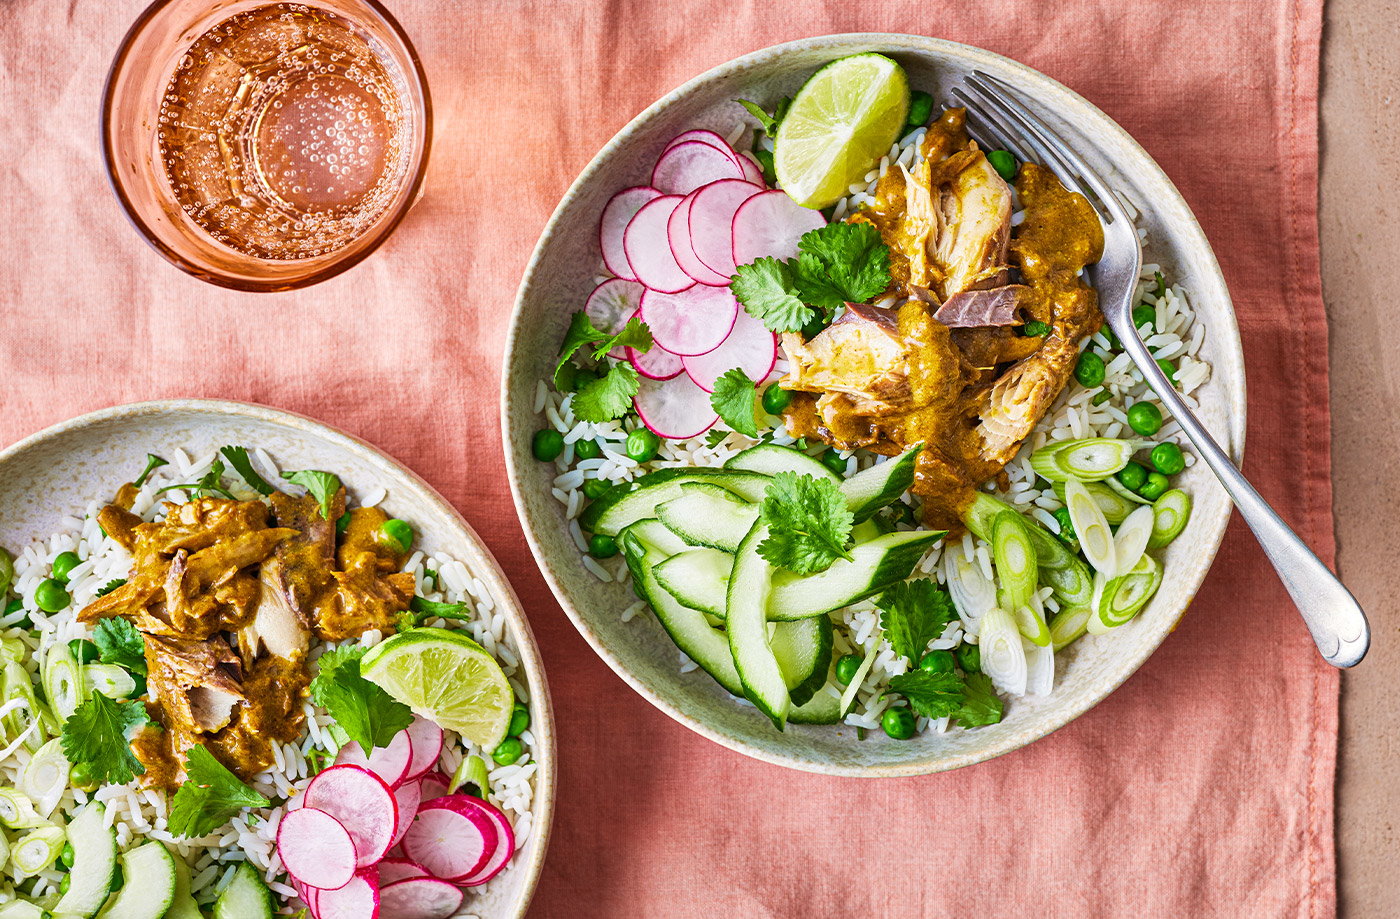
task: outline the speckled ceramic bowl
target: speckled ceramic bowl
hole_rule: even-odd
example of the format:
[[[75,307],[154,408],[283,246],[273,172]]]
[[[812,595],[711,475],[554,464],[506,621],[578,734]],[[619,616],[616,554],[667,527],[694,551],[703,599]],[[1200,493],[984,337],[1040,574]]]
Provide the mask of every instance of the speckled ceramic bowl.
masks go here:
[[[384,486],[388,494],[382,505],[392,515],[414,522],[419,546],[428,552],[441,551],[462,561],[485,585],[499,608],[505,610],[509,631],[532,697],[532,725],[538,762],[531,837],[506,870],[463,905],[467,912],[488,919],[523,916],[536,886],[548,846],[555,784],[554,735],[549,690],[534,637],[514,592],[486,547],[460,514],[414,472],[364,442],[302,416],[257,405],[208,400],[172,400],[119,406],[84,415],[50,428],[0,451],[0,545],[18,546],[60,529],[62,516],[82,513],[94,496],[110,495],[143,465],[146,452],[164,453],[182,447],[190,456],[205,454],[225,444],[256,444],[269,452],[283,468],[334,469],[353,496]]]
[[[1017,699],[1000,725],[900,741],[874,737],[857,744],[852,727],[791,726],[779,734],[756,709],[736,704],[703,672],[678,674],[676,650],[652,616],[622,622],[618,614],[634,600],[627,588],[599,582],[585,570],[567,531],[563,507],[549,494],[555,467],[531,459],[531,436],[542,423],[532,410],[537,381],[549,376],[572,311],[581,308],[600,264],[596,227],[603,205],[619,188],[646,183],[650,166],[669,139],[686,128],[711,128],[724,135],[746,116],[733,100],[744,97],[768,104],[793,93],[816,68],[836,57],[869,50],[890,54],[909,71],[912,86],[939,94],[951,77],[976,69],[995,75],[1035,100],[1037,109],[1114,184],[1141,205],[1149,239],[1146,256],[1187,289],[1207,333],[1203,354],[1213,366],[1213,379],[1199,391],[1203,420],[1232,454],[1241,454],[1245,428],[1245,385],[1238,333],[1228,292],[1209,244],[1188,207],[1162,170],[1122,128],[1080,96],[1036,71],[995,54],[949,42],[894,33],[819,37],[765,49],[720,66],[666,95],[631,122],[600,151],[564,197],[541,237],[520,288],[505,359],[503,393],[505,448],[517,505],[535,556],[564,609],[594,648],[628,683],[665,712],[702,735],[750,756],[809,771],[856,776],[912,775],[952,769],[1006,753],[1048,734],[1095,705],[1132,674],[1163,640],[1192,600],[1213,559],[1231,513],[1225,493],[1201,463],[1179,480],[1196,501],[1188,531],[1166,551],[1167,581],[1139,619],[1104,638],[1085,637],[1057,657],[1056,689],[1050,697]]]

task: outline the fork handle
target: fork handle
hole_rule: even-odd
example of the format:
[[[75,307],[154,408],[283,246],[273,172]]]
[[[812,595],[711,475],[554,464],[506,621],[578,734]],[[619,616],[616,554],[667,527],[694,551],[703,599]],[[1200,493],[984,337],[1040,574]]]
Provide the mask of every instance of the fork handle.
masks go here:
[[[1323,658],[1332,665],[1344,668],[1360,663],[1370,645],[1370,628],[1363,610],[1348,589],[1304,543],[1234,465],[1171,384],[1129,322],[1113,322],[1111,326],[1153,390],[1221,482],[1273,566],[1301,614]]]

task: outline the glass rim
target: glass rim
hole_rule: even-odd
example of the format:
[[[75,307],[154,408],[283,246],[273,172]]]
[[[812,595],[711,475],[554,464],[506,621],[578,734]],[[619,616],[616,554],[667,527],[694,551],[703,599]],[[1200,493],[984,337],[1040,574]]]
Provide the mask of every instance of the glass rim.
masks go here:
[[[113,146],[112,113],[116,83],[127,62],[135,42],[146,26],[166,8],[179,0],[153,0],[137,17],[122,38],[104,81],[99,125],[103,162],[109,184],[128,222],[148,244],[172,264],[193,277],[224,288],[250,292],[270,293],[301,289],[332,278],[354,267],[378,249],[400,224],[420,195],[429,160],[433,130],[432,106],[426,74],[416,48],[399,22],[379,0],[355,0],[379,17],[402,45],[412,66],[411,80],[422,98],[423,130],[417,165],[402,187],[407,191],[402,200],[361,248],[304,277],[271,279],[266,281],[220,273],[194,263],[161,239],[136,210],[118,174]],[[265,5],[273,5],[280,0],[265,0]],[[304,5],[317,6],[313,0]]]

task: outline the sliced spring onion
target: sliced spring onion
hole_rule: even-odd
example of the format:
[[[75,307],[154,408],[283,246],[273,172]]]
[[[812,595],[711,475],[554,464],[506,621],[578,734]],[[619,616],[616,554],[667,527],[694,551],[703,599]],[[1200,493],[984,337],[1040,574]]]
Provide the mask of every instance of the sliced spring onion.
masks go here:
[[[476,755],[469,755],[463,759],[455,771],[449,783],[448,794],[456,793],[464,784],[474,785],[480,798],[485,799],[489,793],[490,788],[488,771],[484,759]]]
[[[8,838],[5,833],[0,833],[0,865],[4,865],[8,863],[10,848]],[[0,910],[0,916],[4,916],[3,910]],[[43,919],[41,914],[40,919]]]
[[[1047,646],[1051,642],[1049,631],[1044,616],[1042,606],[1037,596],[1033,594],[1031,602],[1017,608],[1012,612],[1019,631],[1025,639],[1039,646]]]
[[[875,654],[861,648],[863,660],[843,692],[840,701],[839,713],[842,719],[848,714],[855,701],[859,690],[874,663]]]
[[[1074,529],[1079,538],[1084,556],[1095,570],[1112,576],[1116,571],[1116,559],[1113,533],[1103,513],[1083,483],[1072,479],[1066,485],[1066,503]]]
[[[1090,632],[1098,634],[1105,630],[1118,627],[1133,619],[1143,608],[1159,588],[1163,578],[1161,568],[1150,555],[1143,554],[1136,566],[1126,575],[1111,579],[1106,579],[1096,605],[1096,615],[1090,620],[1088,628]]]
[[[1093,615],[1093,609],[1088,605],[1063,609],[1049,625],[1053,650],[1059,651],[1071,644],[1086,632],[1089,620]]]
[[[1035,549],[1038,570],[1041,578],[1044,583],[1047,569],[1060,569],[1068,567],[1076,557],[1065,544],[1036,521],[1030,518],[1025,518],[1027,532]]]
[[[1052,692],[1055,668],[1053,648],[1048,641],[1043,646],[1029,641],[1023,641],[1023,649],[1027,662],[1027,694],[1045,697]]]
[[[1015,511],[1003,511],[994,518],[991,542],[997,582],[997,604],[1004,609],[1016,609],[1029,603],[1038,583],[1036,552],[1027,533],[1023,517]]]
[[[1115,535],[1115,557],[1118,569],[1110,574],[1115,577],[1128,574],[1138,563],[1146,550],[1154,525],[1154,515],[1152,507],[1144,506],[1136,509],[1118,528]]]
[[[1093,575],[1088,566],[1077,557],[1070,556],[1070,564],[1059,568],[1041,568],[1041,579],[1044,584],[1051,587],[1062,608],[1073,606],[1087,606],[1092,603],[1093,587]]]
[[[27,646],[17,638],[2,638],[0,642],[0,664],[12,662],[22,662],[30,655]]]
[[[24,746],[33,753],[48,739],[42,728],[44,722],[52,720],[45,707],[38,701],[28,673],[22,665],[16,662],[5,664],[3,679],[0,683],[0,697],[5,705],[18,700],[21,704],[8,711],[0,720],[0,734],[7,744],[25,735]]]
[[[1121,498],[1134,504],[1151,504],[1152,502],[1126,487],[1115,475],[1102,480],[1102,484],[1106,486]]]
[[[1103,482],[1083,482],[1084,486],[1101,510],[1110,525],[1116,526],[1124,521],[1131,512],[1139,507],[1143,502],[1131,502],[1124,498]],[[1062,482],[1052,484],[1055,493],[1064,503],[1067,484]]]
[[[46,654],[42,672],[43,688],[49,703],[60,721],[64,721],[76,711],[82,700],[83,682],[79,666],[65,643],[57,643],[49,648]]]
[[[69,776],[70,766],[61,748],[61,739],[54,738],[40,747],[23,770],[18,787],[35,805],[41,815],[47,817],[57,805],[67,787]]]
[[[47,825],[48,821],[38,814],[32,801],[24,794],[13,788],[0,787],[0,824],[13,829],[28,829]]]
[[[965,633],[975,637],[978,633],[980,622],[985,613],[996,606],[996,587],[993,581],[987,578],[978,564],[966,556],[960,542],[948,546],[943,555],[946,582],[950,595],[962,621]]]
[[[20,838],[14,845],[11,851],[11,863],[24,874],[33,875],[51,866],[58,859],[66,839],[65,831],[60,827],[50,826],[36,829]]]
[[[1192,504],[1190,496],[1180,489],[1173,489],[1164,493],[1152,506],[1154,518],[1151,536],[1148,543],[1149,548],[1162,548],[1171,543],[1182,531],[1189,520]]]
[[[101,694],[111,699],[128,699],[136,693],[136,683],[131,674],[122,667],[112,664],[88,664],[81,669],[85,685],[84,698],[88,697],[89,691],[94,689]]]
[[[970,505],[963,513],[963,522],[975,537],[990,542],[992,536],[992,527],[995,517],[1003,511],[1015,511],[1010,505],[984,492],[978,491]]]
[[[1051,482],[1065,482],[1073,477],[1083,481],[1099,481],[1116,473],[1126,466],[1138,446],[1134,441],[1111,438],[1088,438],[1049,444],[1035,451],[1030,460],[1033,471]]]
[[[1016,696],[1024,695],[1027,683],[1027,662],[1020,632],[1011,614],[1003,609],[992,609],[983,618],[979,636],[980,666],[1000,691]]]

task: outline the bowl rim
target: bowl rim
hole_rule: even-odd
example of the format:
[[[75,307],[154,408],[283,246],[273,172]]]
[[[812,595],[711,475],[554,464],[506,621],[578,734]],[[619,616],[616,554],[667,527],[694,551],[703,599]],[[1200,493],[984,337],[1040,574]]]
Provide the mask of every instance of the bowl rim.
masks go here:
[[[1243,460],[1247,394],[1238,324],[1218,260],[1204,232],[1179,190],[1152,156],[1121,125],[1083,96],[1046,74],[1006,56],[960,42],[903,33],[883,32],[852,32],[809,37],[767,46],[706,70],[662,96],[629,121],[591,159],[565,193],[543,229],[519,284],[503,354],[500,392],[502,444],[513,497],[531,553],[557,602],[594,651],[619,677],[655,707],[698,734],[733,751],[767,763],[825,775],[866,778],[894,778],[946,772],[1002,756],[1053,733],[1097,706],[1123,684],[1155,653],[1191,605],[1217,555],[1234,507],[1227,502],[1204,521],[1211,529],[1199,543],[1207,560],[1179,611],[1157,622],[1151,650],[1118,678],[1098,683],[1083,703],[1047,720],[1049,727],[1027,740],[1012,736],[977,751],[924,760],[857,766],[828,763],[760,748],[688,714],[630,672],[574,604],[536,533],[524,496],[524,466],[512,447],[512,417],[531,406],[517,403],[512,394],[510,372],[513,358],[531,333],[523,321],[526,302],[549,242],[569,207],[609,159],[653,117],[702,86],[782,53],[826,48],[834,54],[851,54],[875,44],[896,46],[892,53],[920,53],[961,60],[971,68],[989,66],[1014,73],[1018,90],[1032,85],[1038,102],[1050,93],[1058,104],[1075,109],[1095,120],[1095,128],[1111,135],[1152,172],[1152,179],[1170,193],[1166,203],[1181,213],[1181,222],[1173,230],[1185,248],[1201,253],[1207,277],[1225,295],[1227,321],[1212,323],[1210,333],[1221,353],[1240,367],[1238,385],[1224,393],[1230,430],[1226,450],[1237,465]]]
[[[420,491],[429,506],[446,516],[465,538],[471,558],[466,560],[518,632],[516,651],[540,712],[532,715],[532,727],[537,745],[536,760],[543,765],[537,773],[531,813],[531,832],[538,840],[528,863],[520,897],[513,914],[518,919],[525,916],[538,885],[551,837],[557,776],[556,743],[552,700],[537,642],[520,601],[495,558],[460,512],[423,478],[406,465],[361,438],[299,413],[250,402],[217,399],[177,398],[120,404],[78,415],[45,428],[0,449],[0,470],[29,450],[64,436],[109,423],[174,412],[243,418],[281,426],[322,439],[372,465],[380,466],[405,479]]]

